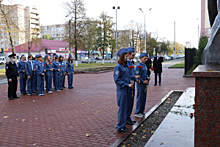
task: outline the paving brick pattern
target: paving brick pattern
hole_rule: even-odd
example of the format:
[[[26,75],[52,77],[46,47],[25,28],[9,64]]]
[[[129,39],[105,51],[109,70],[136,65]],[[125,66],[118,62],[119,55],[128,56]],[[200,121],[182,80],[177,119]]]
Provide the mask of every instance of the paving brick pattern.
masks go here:
[[[68,146],[76,146],[83,147],[81,146],[94,147],[94,146],[101,147],[109,146],[121,135],[116,132],[115,128],[117,121],[117,109],[118,109],[116,101],[116,87],[113,81],[113,72],[98,74],[80,74],[74,76],[74,89],[66,89],[61,92],[53,92],[53,94],[47,94],[43,97],[35,96],[20,96],[22,98],[11,101],[7,100],[7,85],[0,85],[0,146],[42,146],[46,147],[53,146],[59,146],[63,147]],[[162,86],[153,86],[153,79],[148,88],[148,94],[146,108],[146,112],[164,97],[170,90],[184,90],[188,87],[194,87],[194,78],[182,78],[183,70],[181,69],[164,69],[164,73],[162,75]],[[86,134],[91,134],[87,138]],[[21,95],[19,91],[17,95]],[[10,116],[7,118],[3,118],[6,116]]]

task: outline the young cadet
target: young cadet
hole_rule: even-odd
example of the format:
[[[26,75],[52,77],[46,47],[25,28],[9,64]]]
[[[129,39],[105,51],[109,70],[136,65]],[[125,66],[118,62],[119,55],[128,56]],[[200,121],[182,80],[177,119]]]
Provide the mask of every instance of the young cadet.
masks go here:
[[[143,117],[145,113],[144,114],[146,100],[147,90],[147,85],[149,81],[149,79],[147,73],[147,68],[145,64],[145,63],[147,60],[147,53],[141,53],[140,58],[140,62],[137,64],[136,69],[136,75],[141,77],[140,78],[139,80],[138,78],[137,89],[137,94],[136,109],[135,116],[141,118]]]
[[[131,117],[131,115],[133,108],[134,101],[135,91],[135,85],[134,83],[133,88],[128,88],[128,92],[127,105],[127,121],[126,123],[130,125],[134,125],[135,121],[132,121],[130,115]],[[135,82],[136,78],[139,78],[139,76],[135,76],[135,72],[134,65],[132,62],[132,58],[133,60],[135,56],[135,51],[133,47],[129,47],[131,48],[127,48],[128,52],[128,55],[127,64],[129,68],[129,79],[130,83]]]
[[[54,64],[53,62],[54,68],[53,72],[54,76],[54,80],[55,84],[54,82],[55,86],[55,91],[60,91],[60,81],[61,71],[60,73],[61,69],[60,71],[61,67],[61,63],[60,65],[58,55],[54,55],[55,59]]]
[[[35,92],[37,92],[37,70],[36,72],[37,68],[38,58],[39,55],[35,55],[35,60],[33,61],[34,67],[34,75],[35,83],[34,81],[35,85]]]
[[[55,56],[58,54],[54,53],[53,54],[53,59],[52,60],[53,66],[56,61],[55,60]],[[55,89],[55,78],[54,77],[55,75],[53,73],[53,85]]]
[[[134,82],[130,83],[129,78],[129,69],[127,65],[127,49],[122,49],[118,51],[117,55],[120,57],[116,66],[114,70],[114,81],[116,85],[117,91],[117,103],[119,107],[118,110],[118,116],[117,131],[120,132],[125,132],[129,129],[124,125],[126,125],[127,117],[127,106],[128,92],[128,88],[133,88],[133,86]]]
[[[61,65],[61,73],[62,75],[60,81],[61,81],[60,84],[60,90],[64,90],[62,89],[66,87],[64,87],[65,81],[65,77],[66,69],[66,65],[64,61],[63,62],[64,58],[61,54],[59,57],[59,61]]]
[[[36,66],[37,68],[37,80],[38,94],[40,96],[44,96],[43,91],[43,86],[42,86],[44,82],[44,75],[45,77],[44,70],[44,65],[43,67],[44,63],[42,63],[42,56],[40,55],[38,55],[38,61]]]
[[[8,96],[9,100],[13,100],[15,98],[20,98],[18,97],[17,96],[16,92],[17,90],[17,76],[19,80],[19,78],[18,69],[16,64],[15,61],[16,54],[12,54],[8,56],[10,59],[10,60],[6,65],[6,74],[8,82]]]
[[[35,93],[35,77],[34,73],[35,69],[34,68],[34,64],[32,60],[33,57],[32,54],[29,54],[28,57],[28,62],[26,64],[26,70],[27,80],[28,78],[27,83],[27,87],[28,95],[36,94]]]
[[[46,89],[48,93],[52,93],[52,84],[53,70],[53,64],[51,60],[51,58],[49,55],[44,58],[46,59],[44,63],[45,64],[46,74],[46,78],[45,76],[46,80]]]
[[[66,71],[68,75],[68,89],[73,89],[74,88],[73,85],[73,79],[74,71],[73,60],[72,55],[69,55],[68,62],[66,64]]]
[[[27,81],[26,74],[26,68],[25,55],[21,55],[20,60],[17,65],[18,67],[19,74],[20,80],[20,89],[21,95],[26,95],[27,94],[26,91],[26,79]]]

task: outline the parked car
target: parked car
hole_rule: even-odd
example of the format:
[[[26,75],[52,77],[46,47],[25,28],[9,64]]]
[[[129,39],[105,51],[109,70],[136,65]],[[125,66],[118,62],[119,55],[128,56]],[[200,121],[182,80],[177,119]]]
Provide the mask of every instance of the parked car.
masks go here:
[[[170,60],[172,59],[168,56],[164,56],[164,59],[166,60]]]
[[[5,65],[6,63],[6,57],[2,56],[1,58],[0,56],[0,65]]]
[[[96,57],[95,60],[103,60],[99,57]]]
[[[118,59],[115,57],[111,58],[116,61]]]
[[[91,59],[91,58],[86,57],[80,61],[83,63],[88,63],[90,59],[90,63],[96,63],[96,60],[95,59]]]

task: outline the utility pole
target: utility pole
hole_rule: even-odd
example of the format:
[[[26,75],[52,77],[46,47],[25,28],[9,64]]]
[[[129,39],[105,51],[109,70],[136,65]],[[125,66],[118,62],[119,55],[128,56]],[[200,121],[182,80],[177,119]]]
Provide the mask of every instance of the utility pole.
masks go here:
[[[199,44],[200,40],[199,33],[199,19],[197,17],[198,23],[198,50],[199,48]]]
[[[71,20],[69,20],[69,51],[71,54]]]
[[[120,6],[117,7],[117,9],[114,5],[113,8],[114,9],[116,10],[116,54],[118,52],[118,45],[117,32],[117,10],[120,9]],[[116,55],[116,60],[118,60],[118,56]]]
[[[176,59],[176,20],[174,20],[174,59]]]

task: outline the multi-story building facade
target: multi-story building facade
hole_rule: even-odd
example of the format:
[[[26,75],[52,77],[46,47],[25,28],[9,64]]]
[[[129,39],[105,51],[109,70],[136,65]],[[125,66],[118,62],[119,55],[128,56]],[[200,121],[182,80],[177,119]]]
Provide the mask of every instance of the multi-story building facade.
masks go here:
[[[51,35],[51,37],[55,40],[60,40],[60,41],[65,39],[66,29],[66,25],[64,24],[53,24],[55,25],[50,25],[42,26],[42,31],[41,36],[45,34],[46,36],[47,34]]]
[[[209,37],[210,37],[211,31],[210,23],[209,19],[208,10],[208,0],[201,0],[201,31],[200,36],[204,34],[205,35]]]
[[[35,6],[24,6],[16,4],[17,5],[2,5],[2,8],[7,15],[7,18],[1,17],[0,24],[1,29],[0,30],[1,43],[0,48],[6,49],[11,48],[11,43],[9,37],[8,30],[10,31],[13,39],[14,46],[16,46],[24,43],[30,40],[32,34],[35,33],[39,32],[40,21],[38,10]],[[9,23],[10,28],[9,30],[6,26],[6,18]]]

